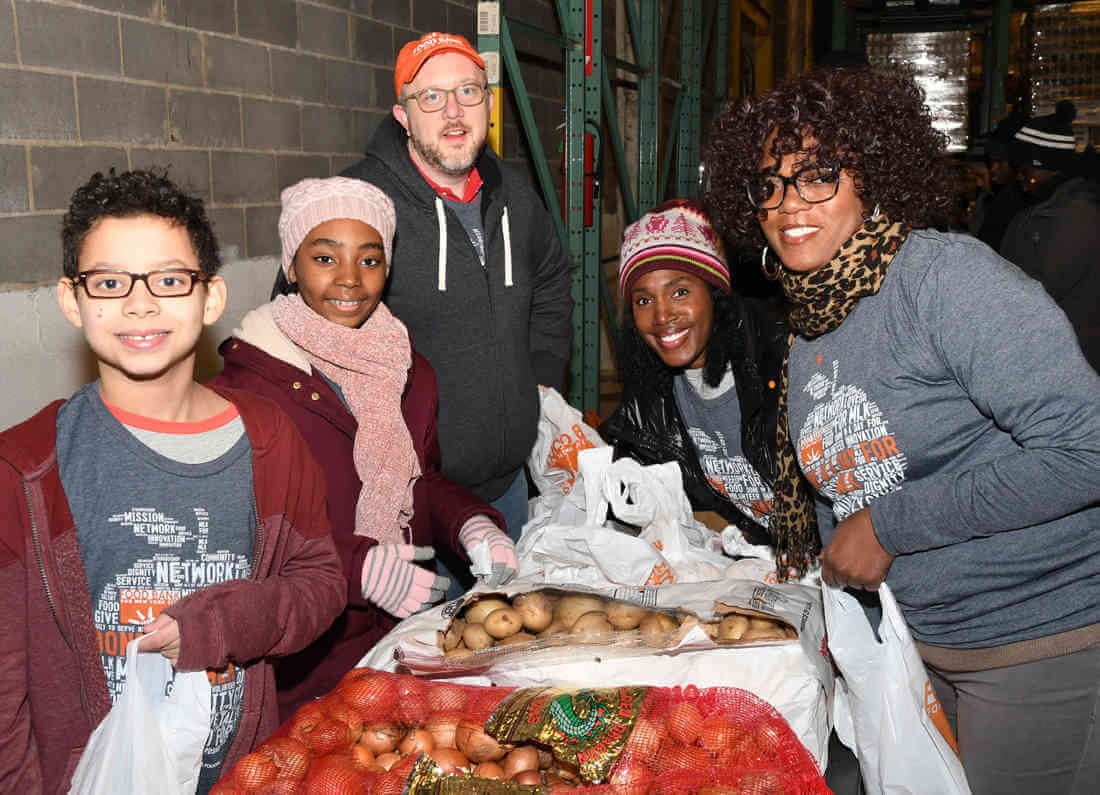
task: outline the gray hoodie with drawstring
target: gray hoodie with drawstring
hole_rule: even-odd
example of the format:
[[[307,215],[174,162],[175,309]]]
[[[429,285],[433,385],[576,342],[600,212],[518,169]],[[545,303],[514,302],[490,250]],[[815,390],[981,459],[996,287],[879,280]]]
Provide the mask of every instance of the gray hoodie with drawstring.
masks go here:
[[[385,191],[394,202],[398,219],[385,304],[406,324],[414,344],[436,369],[439,389],[439,430],[443,474],[491,501],[502,495],[522,468],[535,440],[539,411],[538,384],[561,389],[570,352],[573,308],[571,262],[557,235],[551,218],[526,177],[508,171],[487,147],[475,163],[483,182],[480,200],[485,266],[451,203],[439,197],[410,159],[406,132],[391,115],[380,124],[361,161],[344,171],[342,175],[367,180]]]

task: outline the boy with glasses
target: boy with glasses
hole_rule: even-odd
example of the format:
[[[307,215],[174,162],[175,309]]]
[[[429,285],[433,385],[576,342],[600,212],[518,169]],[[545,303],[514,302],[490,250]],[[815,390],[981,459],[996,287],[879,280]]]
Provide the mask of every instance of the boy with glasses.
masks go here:
[[[527,518],[527,489],[523,466],[535,440],[539,411],[538,384],[561,389],[570,352],[572,304],[571,264],[544,205],[526,178],[504,168],[499,158],[485,145],[493,101],[482,58],[463,36],[435,31],[405,45],[397,58],[394,85],[397,101],[369,144],[364,159],[343,173],[379,185],[396,205],[397,224],[386,304],[404,323],[437,374],[439,387],[439,427],[443,475],[473,490],[503,513],[511,536],[516,539]],[[456,577],[465,574],[465,565],[456,559],[442,561]]]
[[[0,791],[64,792],[88,738],[125,687],[125,647],[137,641],[141,652],[162,654],[178,670],[207,670],[212,685],[211,722],[197,788],[204,793],[231,764],[279,726],[270,658],[298,651],[323,632],[345,605],[346,587],[324,510],[323,480],[306,447],[285,415],[271,404],[242,391],[209,389],[194,381],[195,352],[203,328],[221,316],[227,298],[215,238],[202,205],[159,175],[138,171],[94,176],[74,193],[63,227],[64,274],[56,290],[65,319],[81,329],[97,362],[99,379],[0,435],[0,584],[6,608],[0,613],[0,711],[5,717],[0,743]]]

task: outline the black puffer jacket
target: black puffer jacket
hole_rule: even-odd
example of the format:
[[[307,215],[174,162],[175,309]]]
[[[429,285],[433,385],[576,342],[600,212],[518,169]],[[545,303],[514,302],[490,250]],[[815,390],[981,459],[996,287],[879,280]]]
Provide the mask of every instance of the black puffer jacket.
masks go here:
[[[1001,255],[1038,280],[1066,314],[1076,333],[1083,353],[1093,368],[1100,372],[1100,184],[1084,178],[1058,176],[1042,188],[1036,204],[1019,212],[1009,225],[1000,248]]]
[[[714,511],[759,541],[765,531],[709,483],[700,465],[674,397],[672,379],[656,384],[627,384],[619,407],[598,429],[602,439],[615,446],[615,457],[631,457],[646,465],[674,461],[679,464],[686,492],[693,509]],[[786,331],[762,303],[732,296],[741,316],[729,333],[743,334],[745,356],[732,364],[742,419],[741,440],[744,454],[766,483],[771,484],[775,477],[775,450],[779,375],[785,348]]]

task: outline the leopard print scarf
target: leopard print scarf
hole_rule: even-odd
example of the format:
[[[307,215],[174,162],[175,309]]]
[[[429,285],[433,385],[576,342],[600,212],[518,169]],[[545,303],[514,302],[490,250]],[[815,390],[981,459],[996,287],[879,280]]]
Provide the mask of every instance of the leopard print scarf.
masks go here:
[[[909,227],[901,223],[892,223],[884,214],[867,219],[824,267],[804,274],[780,267],[777,277],[787,298],[795,307],[788,318],[795,331],[789,335],[782,365],[778,408],[777,469],[769,527],[776,541],[777,577],[785,582],[789,576],[803,577],[821,548],[812,495],[802,475],[788,428],[788,368],[790,353],[796,333],[811,339],[836,329],[861,298],[879,292],[890,262],[909,234]]]

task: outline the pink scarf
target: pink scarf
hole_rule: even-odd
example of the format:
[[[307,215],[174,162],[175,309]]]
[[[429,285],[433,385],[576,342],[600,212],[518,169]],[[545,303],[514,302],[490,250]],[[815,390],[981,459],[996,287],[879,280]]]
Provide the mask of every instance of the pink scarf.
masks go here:
[[[338,385],[358,424],[354,445],[354,461],[362,486],[357,505],[355,534],[374,538],[380,543],[403,543],[413,514],[412,487],[421,473],[411,437],[401,412],[401,400],[411,363],[411,347],[406,327],[381,302],[359,329],[346,328],[327,320],[308,307],[299,295],[277,296],[272,305],[272,316],[278,328],[307,355],[311,363],[323,374]]]

